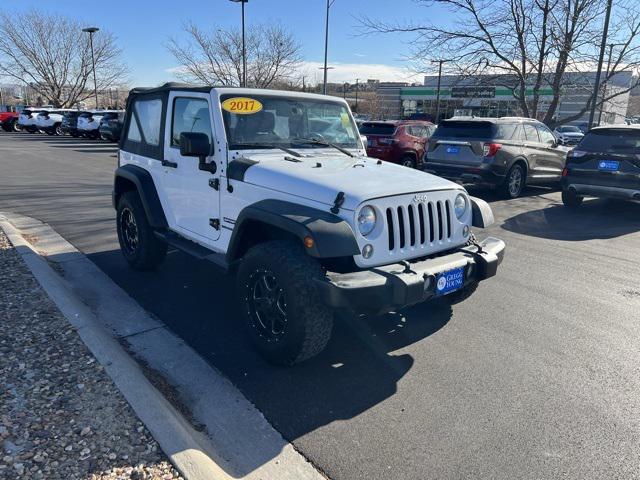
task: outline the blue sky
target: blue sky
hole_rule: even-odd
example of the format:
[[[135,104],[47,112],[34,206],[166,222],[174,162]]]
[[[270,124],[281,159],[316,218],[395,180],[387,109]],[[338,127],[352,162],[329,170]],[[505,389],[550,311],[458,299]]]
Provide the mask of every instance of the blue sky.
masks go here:
[[[60,0],[44,2],[40,0],[22,0],[5,3],[3,11],[14,12],[37,9],[77,18],[110,31],[116,35],[131,73],[131,83],[137,85],[151,85],[173,79],[171,69],[178,66],[164,46],[168,37],[182,38],[182,22],[191,21],[202,27],[238,26],[240,21],[240,5],[226,0],[127,0],[99,1],[95,0]],[[329,72],[329,81],[355,81],[356,77],[395,80],[421,81],[421,77],[411,77],[402,58],[409,50],[410,36],[380,35],[362,37],[355,35],[354,29],[357,25],[357,17],[364,15],[387,20],[409,20],[429,17],[432,22],[445,16],[435,8],[428,9],[410,0],[336,0],[331,10],[329,64],[337,67]],[[305,73],[320,80],[322,72],[316,68],[323,62],[325,0],[249,0],[246,9],[247,23],[279,21],[290,29],[302,43]]]

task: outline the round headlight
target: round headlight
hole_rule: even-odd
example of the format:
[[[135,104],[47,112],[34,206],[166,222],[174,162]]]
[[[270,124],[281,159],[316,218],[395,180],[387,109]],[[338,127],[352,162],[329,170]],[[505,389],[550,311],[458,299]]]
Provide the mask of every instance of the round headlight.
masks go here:
[[[375,227],[376,221],[376,217],[375,210],[370,206],[364,206],[360,211],[358,215],[357,221],[359,230],[362,235],[366,236],[372,232]]]
[[[460,220],[465,213],[467,208],[467,202],[466,197],[462,194],[458,194],[455,200],[454,205],[455,216]]]

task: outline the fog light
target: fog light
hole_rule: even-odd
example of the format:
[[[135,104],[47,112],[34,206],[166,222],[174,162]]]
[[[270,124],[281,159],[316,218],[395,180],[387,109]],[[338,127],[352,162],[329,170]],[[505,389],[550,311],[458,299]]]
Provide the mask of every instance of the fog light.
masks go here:
[[[374,249],[372,245],[371,244],[367,244],[363,247],[362,251],[362,255],[365,259],[369,259],[373,255]]]
[[[466,224],[463,228],[463,236],[466,237],[469,235],[469,226],[467,225]]]

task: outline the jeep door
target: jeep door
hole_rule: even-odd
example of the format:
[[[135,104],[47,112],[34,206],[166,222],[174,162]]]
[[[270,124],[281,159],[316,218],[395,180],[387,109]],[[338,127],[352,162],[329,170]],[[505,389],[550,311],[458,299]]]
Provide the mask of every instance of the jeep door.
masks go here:
[[[214,182],[219,179],[219,170],[215,173],[199,170],[199,158],[183,157],[180,153],[180,134],[190,132],[205,133],[208,137],[211,145],[214,145],[213,125],[209,93],[171,91],[168,100],[164,147],[164,166],[163,186],[167,202],[171,205],[172,227],[185,237],[204,243],[217,240],[220,235],[220,230],[213,227],[214,221],[219,219],[219,193],[214,187]],[[220,166],[219,152],[211,155],[207,158],[207,162],[215,162]]]

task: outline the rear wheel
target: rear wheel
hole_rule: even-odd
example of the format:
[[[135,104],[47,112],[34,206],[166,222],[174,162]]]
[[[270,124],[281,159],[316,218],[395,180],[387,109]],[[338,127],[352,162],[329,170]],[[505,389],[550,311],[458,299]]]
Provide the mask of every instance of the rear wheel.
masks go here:
[[[414,158],[410,156],[404,156],[401,161],[401,165],[402,165],[409,168],[415,168],[416,166]]]
[[[576,208],[582,205],[584,197],[577,195],[576,191],[570,190],[562,190],[562,198],[563,204],[567,207],[572,208]]]
[[[17,121],[13,121],[11,125],[14,132],[20,132],[21,130],[21,129]]]
[[[317,261],[307,255],[299,244],[285,241],[273,241],[252,247],[242,261],[238,271],[237,282],[237,293],[242,307],[249,336],[257,349],[267,360],[275,364],[290,365],[309,359],[322,351],[330,339],[333,322],[332,312],[321,300],[314,280],[324,277],[324,271]]]
[[[61,124],[56,124],[54,128],[54,131],[57,136],[64,136],[64,132],[62,128]]]
[[[525,184],[526,175],[524,167],[519,163],[515,163],[509,170],[502,186],[502,190],[505,196],[512,199],[520,196],[524,188]]]
[[[167,250],[167,245],[155,236],[153,229],[149,224],[143,207],[137,192],[130,191],[123,194],[118,204],[117,215],[117,233],[122,253],[132,268],[139,270],[147,270],[155,268],[164,260]]]

